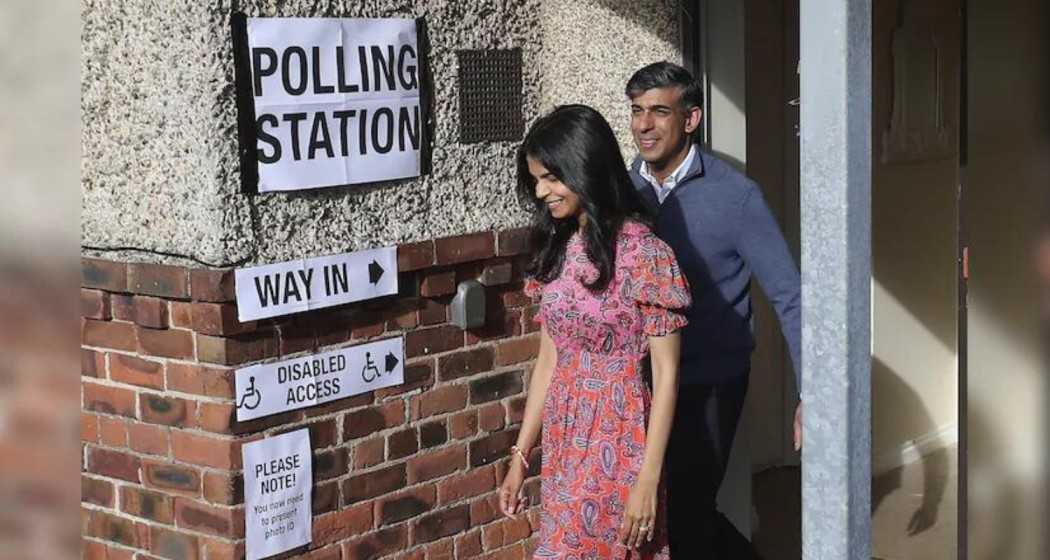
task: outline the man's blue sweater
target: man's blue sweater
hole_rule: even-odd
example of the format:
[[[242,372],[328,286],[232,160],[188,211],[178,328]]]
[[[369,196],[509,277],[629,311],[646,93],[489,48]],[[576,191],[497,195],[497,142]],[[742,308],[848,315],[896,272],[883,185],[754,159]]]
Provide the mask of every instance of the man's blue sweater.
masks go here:
[[[655,231],[674,251],[691,287],[694,302],[688,313],[689,324],[682,330],[681,384],[714,384],[749,373],[750,355],[755,345],[751,324],[750,282],[753,273],[776,310],[792,358],[797,382],[800,375],[800,284],[799,273],[776,221],[767,207],[759,186],[725,162],[698,147],[697,155],[687,173],[661,205],[647,180],[640,175],[641,159],[637,157],[631,167],[631,178],[655,219]]]

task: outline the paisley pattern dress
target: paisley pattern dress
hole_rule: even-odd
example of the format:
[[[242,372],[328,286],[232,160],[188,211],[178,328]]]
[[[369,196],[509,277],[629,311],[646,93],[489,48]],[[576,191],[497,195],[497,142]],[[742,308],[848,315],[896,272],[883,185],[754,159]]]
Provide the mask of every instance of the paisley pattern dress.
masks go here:
[[[593,293],[582,284],[594,281],[598,271],[586,256],[582,239],[577,233],[568,242],[564,267],[557,279],[544,285],[529,279],[525,292],[541,296],[537,321],[544,324],[557,349],[557,363],[543,408],[541,489],[542,509],[540,535],[534,559],[585,560],[628,559],[669,560],[665,490],[661,483],[654,538],[636,551],[619,544],[617,537],[628,497],[642,466],[651,395],[642,375],[642,361],[648,352],[648,336],[671,333],[688,323],[680,312],[691,304],[690,290],[670,248],[642,224],[626,221],[617,238],[614,278],[603,292]]]

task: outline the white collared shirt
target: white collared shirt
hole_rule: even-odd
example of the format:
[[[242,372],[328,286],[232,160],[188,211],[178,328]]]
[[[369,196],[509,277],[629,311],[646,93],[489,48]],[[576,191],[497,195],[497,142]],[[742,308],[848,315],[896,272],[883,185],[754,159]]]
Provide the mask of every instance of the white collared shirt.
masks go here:
[[[685,176],[690,168],[696,156],[696,145],[692,144],[687,155],[678,167],[661,183],[650,173],[648,163],[643,161],[638,172],[652,187],[658,199],[659,203],[663,203],[666,198],[670,193]]]

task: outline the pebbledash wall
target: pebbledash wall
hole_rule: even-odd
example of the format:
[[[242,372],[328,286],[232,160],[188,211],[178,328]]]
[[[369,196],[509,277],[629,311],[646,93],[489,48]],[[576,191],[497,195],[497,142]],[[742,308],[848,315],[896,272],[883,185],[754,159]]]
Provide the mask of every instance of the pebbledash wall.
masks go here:
[[[313,543],[280,557],[441,559],[529,557],[535,543],[538,509],[509,520],[497,512],[495,489],[520,423],[531,364],[538,344],[533,303],[522,292],[526,215],[513,195],[515,142],[459,144],[456,49],[523,48],[524,114],[528,122],[557,103],[588,102],[606,114],[629,151],[623,83],[635,68],[652,60],[679,58],[677,2],[620,0],[239,2],[236,8],[254,16],[426,17],[431,48],[429,62],[435,87],[433,174],[420,179],[386,184],[250,196],[239,192],[232,59],[229,37],[230,2],[83,1],[82,328],[82,526],[84,558],[228,559],[245,557],[241,446],[247,442],[309,426],[314,450]],[[392,336],[406,337],[406,384],[319,406],[245,422],[235,422],[233,376],[236,368]],[[401,290],[397,296],[244,324],[237,322],[233,268],[391,245],[397,245]],[[450,324],[448,305],[459,281],[479,278],[487,288],[486,326],[466,332]],[[526,487],[534,505],[540,500],[534,471]]]

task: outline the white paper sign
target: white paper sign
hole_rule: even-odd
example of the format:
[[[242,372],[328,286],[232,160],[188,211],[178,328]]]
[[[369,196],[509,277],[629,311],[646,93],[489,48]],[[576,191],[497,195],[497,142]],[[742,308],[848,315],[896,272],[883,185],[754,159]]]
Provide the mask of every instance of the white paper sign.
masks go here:
[[[244,489],[246,508],[246,551],[248,560],[262,559],[307,544],[311,541],[312,504],[311,500],[312,478],[312,456],[308,429],[304,429],[246,444],[242,446]]]
[[[265,265],[235,270],[235,278],[239,321],[245,321],[282,315],[395,294],[398,290],[397,257],[396,247],[383,248]]]
[[[397,337],[283,361],[249,366],[236,371],[235,384],[238,397],[237,408],[237,420],[243,421],[329,402],[381,388],[399,385],[404,382],[404,338]]]
[[[420,175],[420,149],[424,134],[420,100],[419,54],[416,22],[412,19],[390,18],[249,18],[247,28],[255,117],[260,192],[292,190],[379,181]]]

